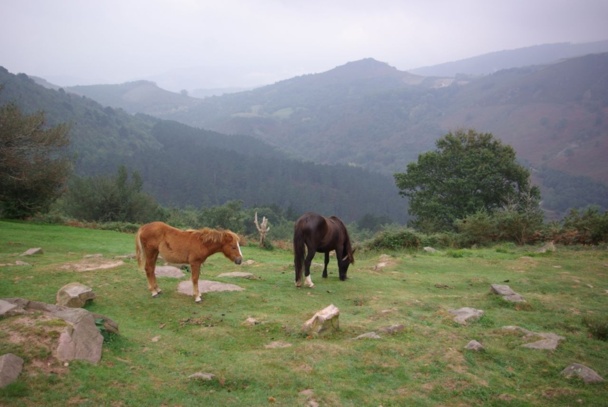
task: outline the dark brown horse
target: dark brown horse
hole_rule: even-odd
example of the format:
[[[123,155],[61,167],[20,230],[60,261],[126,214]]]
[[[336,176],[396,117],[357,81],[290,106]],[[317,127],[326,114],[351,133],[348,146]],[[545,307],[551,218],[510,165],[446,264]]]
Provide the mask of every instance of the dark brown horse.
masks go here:
[[[310,268],[312,260],[317,252],[325,253],[324,267],[322,277],[327,279],[327,268],[329,261],[329,254],[334,249],[336,253],[340,280],[346,280],[349,265],[354,263],[353,251],[348,232],[344,224],[338,217],[334,216],[327,218],[315,213],[307,212],[300,217],[295,223],[293,240],[295,271],[295,282],[297,287],[302,286],[302,270],[304,266],[305,282],[308,287],[313,287],[314,285],[310,276]]]
[[[148,282],[148,287],[154,298],[162,292],[156,283],[155,268],[159,253],[166,262],[174,264],[189,264],[191,268],[191,278],[193,286],[193,295],[197,303],[201,302],[201,297],[199,293],[198,282],[201,266],[208,257],[219,252],[236,264],[242,264],[242,253],[240,248],[238,235],[228,230],[218,230],[206,228],[199,230],[180,230],[161,222],[153,222],[142,226],[138,231],[136,237],[136,253],[139,267],[145,269]]]

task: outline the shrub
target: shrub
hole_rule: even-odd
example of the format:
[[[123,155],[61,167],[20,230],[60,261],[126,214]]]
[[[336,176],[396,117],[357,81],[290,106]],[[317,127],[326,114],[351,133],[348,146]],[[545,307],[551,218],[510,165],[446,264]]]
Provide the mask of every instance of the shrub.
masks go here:
[[[392,229],[383,231],[374,237],[368,246],[372,249],[401,250],[399,249],[419,249],[421,246],[421,239],[417,232],[412,229],[406,228],[408,229],[394,230]]]
[[[608,341],[608,317],[602,316],[584,316],[583,319],[583,323],[588,329],[591,335],[595,338],[604,341]]]

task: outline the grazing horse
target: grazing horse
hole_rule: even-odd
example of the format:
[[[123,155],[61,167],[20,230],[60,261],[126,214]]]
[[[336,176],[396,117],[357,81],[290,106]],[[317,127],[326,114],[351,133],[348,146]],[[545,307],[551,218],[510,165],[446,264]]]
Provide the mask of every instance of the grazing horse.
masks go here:
[[[236,264],[242,264],[242,254],[239,243],[239,237],[234,233],[228,230],[218,230],[206,228],[199,230],[188,230],[184,231],[170,226],[162,222],[154,222],[143,225],[136,234],[136,254],[139,267],[145,269],[149,289],[153,297],[157,297],[161,293],[161,289],[157,285],[155,273],[156,262],[159,255],[170,264],[189,264],[191,268],[191,278],[193,286],[193,294],[196,303],[201,303],[201,298],[198,286],[198,282],[201,266],[208,257],[219,252]]]
[[[340,281],[346,280],[349,265],[354,262],[353,251],[348,232],[344,224],[338,217],[334,216],[327,218],[315,213],[307,212],[300,217],[295,223],[293,240],[295,271],[295,282],[297,287],[302,286],[302,267],[305,267],[305,282],[308,287],[313,287],[314,285],[310,276],[310,268],[312,260],[317,252],[325,253],[324,267],[322,277],[327,279],[327,268],[329,261],[329,253],[335,249],[338,264]]]

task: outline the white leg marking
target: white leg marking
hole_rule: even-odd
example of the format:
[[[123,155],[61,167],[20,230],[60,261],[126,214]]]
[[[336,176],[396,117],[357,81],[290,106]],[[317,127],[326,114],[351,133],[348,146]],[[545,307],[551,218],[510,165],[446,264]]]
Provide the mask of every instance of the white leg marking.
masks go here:
[[[311,288],[314,287],[314,283],[313,283],[310,275],[306,277],[305,282],[306,285]]]
[[[202,302],[201,296],[200,295],[196,297],[195,302],[198,303]]]

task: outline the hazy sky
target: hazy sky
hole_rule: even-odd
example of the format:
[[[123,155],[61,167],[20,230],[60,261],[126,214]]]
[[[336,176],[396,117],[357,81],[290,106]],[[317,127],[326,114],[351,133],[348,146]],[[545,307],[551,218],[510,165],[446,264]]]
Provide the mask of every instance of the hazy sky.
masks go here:
[[[490,52],[558,42],[582,43],[608,39],[608,0],[323,0],[0,0],[0,65],[12,72],[44,77],[57,85],[117,83],[150,78],[166,89],[179,90],[187,80],[202,88],[262,85],[304,74],[323,72],[348,62],[370,57],[404,70],[472,57]]]

